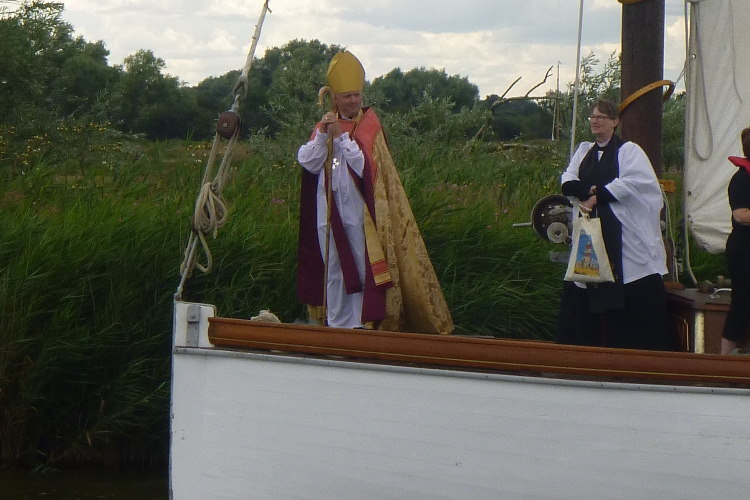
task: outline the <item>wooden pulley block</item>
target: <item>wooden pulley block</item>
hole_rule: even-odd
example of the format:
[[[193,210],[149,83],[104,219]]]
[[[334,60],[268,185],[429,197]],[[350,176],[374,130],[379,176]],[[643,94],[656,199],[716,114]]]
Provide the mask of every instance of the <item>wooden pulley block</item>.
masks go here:
[[[229,110],[221,113],[217,121],[216,130],[219,135],[226,139],[231,139],[239,130],[241,126],[241,118],[237,112]]]

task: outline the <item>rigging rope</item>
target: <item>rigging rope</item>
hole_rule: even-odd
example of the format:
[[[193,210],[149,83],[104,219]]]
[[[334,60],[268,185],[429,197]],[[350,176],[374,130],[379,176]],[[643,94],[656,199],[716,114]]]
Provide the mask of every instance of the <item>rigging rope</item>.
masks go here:
[[[685,63],[683,69],[683,74],[685,74],[685,81],[686,91],[691,90],[690,63],[691,58],[690,53],[690,21],[689,16],[692,12],[688,7],[688,0],[685,0],[683,14],[684,19],[685,41]],[[685,261],[684,264],[684,271],[691,280],[692,285],[697,285],[698,281],[692,269],[690,249],[690,231],[688,217],[686,216],[682,218],[681,227],[683,233],[684,249],[683,247]],[[688,205],[688,190],[683,186],[687,185],[688,179],[687,169],[683,166],[683,174],[682,207],[685,212]],[[689,134],[686,134],[685,145],[686,152],[689,151],[693,141]],[[685,129],[689,130],[692,118],[692,113],[686,115],[685,120]]]
[[[227,217],[226,203],[221,196],[227,179],[233,150],[241,129],[241,121],[239,117],[239,104],[247,95],[248,74],[250,70],[266,13],[270,11],[268,4],[270,0],[265,0],[252,39],[244,67],[233,89],[234,100],[230,110],[221,114],[217,122],[216,132],[196,202],[191,224],[191,232],[180,268],[181,279],[174,296],[174,300],[181,300],[184,284],[195,268],[205,273],[211,272],[213,261],[205,235],[210,234],[216,237],[219,228],[225,224]],[[214,166],[223,138],[227,141],[222,160],[213,180],[209,180],[213,174]],[[198,263],[199,244],[206,258],[206,265]]]

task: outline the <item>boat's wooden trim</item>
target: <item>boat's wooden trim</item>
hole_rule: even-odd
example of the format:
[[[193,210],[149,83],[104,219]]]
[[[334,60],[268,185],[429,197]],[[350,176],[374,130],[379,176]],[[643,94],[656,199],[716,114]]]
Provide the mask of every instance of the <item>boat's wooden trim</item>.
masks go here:
[[[363,330],[337,329],[304,325],[267,323],[214,317],[209,319],[209,341],[216,346],[260,350],[268,350],[414,364],[545,375],[659,383],[750,387],[750,357],[601,348],[563,345],[543,342],[433,335]]]

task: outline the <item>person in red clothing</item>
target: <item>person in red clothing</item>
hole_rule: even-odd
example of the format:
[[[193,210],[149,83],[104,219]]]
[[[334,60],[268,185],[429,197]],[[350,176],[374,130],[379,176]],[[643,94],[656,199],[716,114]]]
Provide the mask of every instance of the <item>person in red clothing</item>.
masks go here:
[[[319,94],[332,93],[334,110],[325,113],[316,125],[308,142],[300,147],[297,158],[302,168],[297,287],[298,299],[308,306],[311,318],[332,327],[365,328],[432,333],[450,333],[454,327],[439,283],[394,165],[379,119],[372,108],[363,106],[364,69],[358,59],[347,50],[336,54],[330,63],[327,74],[328,85]]]
[[[731,354],[737,347],[739,342],[745,338],[750,322],[750,263],[749,257],[750,251],[750,127],[742,130],[740,135],[744,158],[730,155],[729,159],[738,169],[731,179],[728,188],[729,203],[732,215],[732,230],[727,240],[726,247],[726,256],[732,288],[730,309],[726,319],[723,331],[721,345],[721,354]]]

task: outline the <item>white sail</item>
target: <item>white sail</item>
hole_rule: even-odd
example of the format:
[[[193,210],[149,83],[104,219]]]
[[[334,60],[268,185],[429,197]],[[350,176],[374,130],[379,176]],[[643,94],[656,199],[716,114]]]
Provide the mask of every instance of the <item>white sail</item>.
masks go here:
[[[736,169],[726,158],[731,155],[743,156],[739,136],[742,129],[750,125],[750,37],[747,30],[747,21],[750,17],[750,0],[690,0],[690,31],[688,57],[684,179],[685,185],[685,209],[688,225],[694,238],[703,249],[713,253],[724,252],[726,239],[731,229],[731,215],[727,195],[727,186]]]

